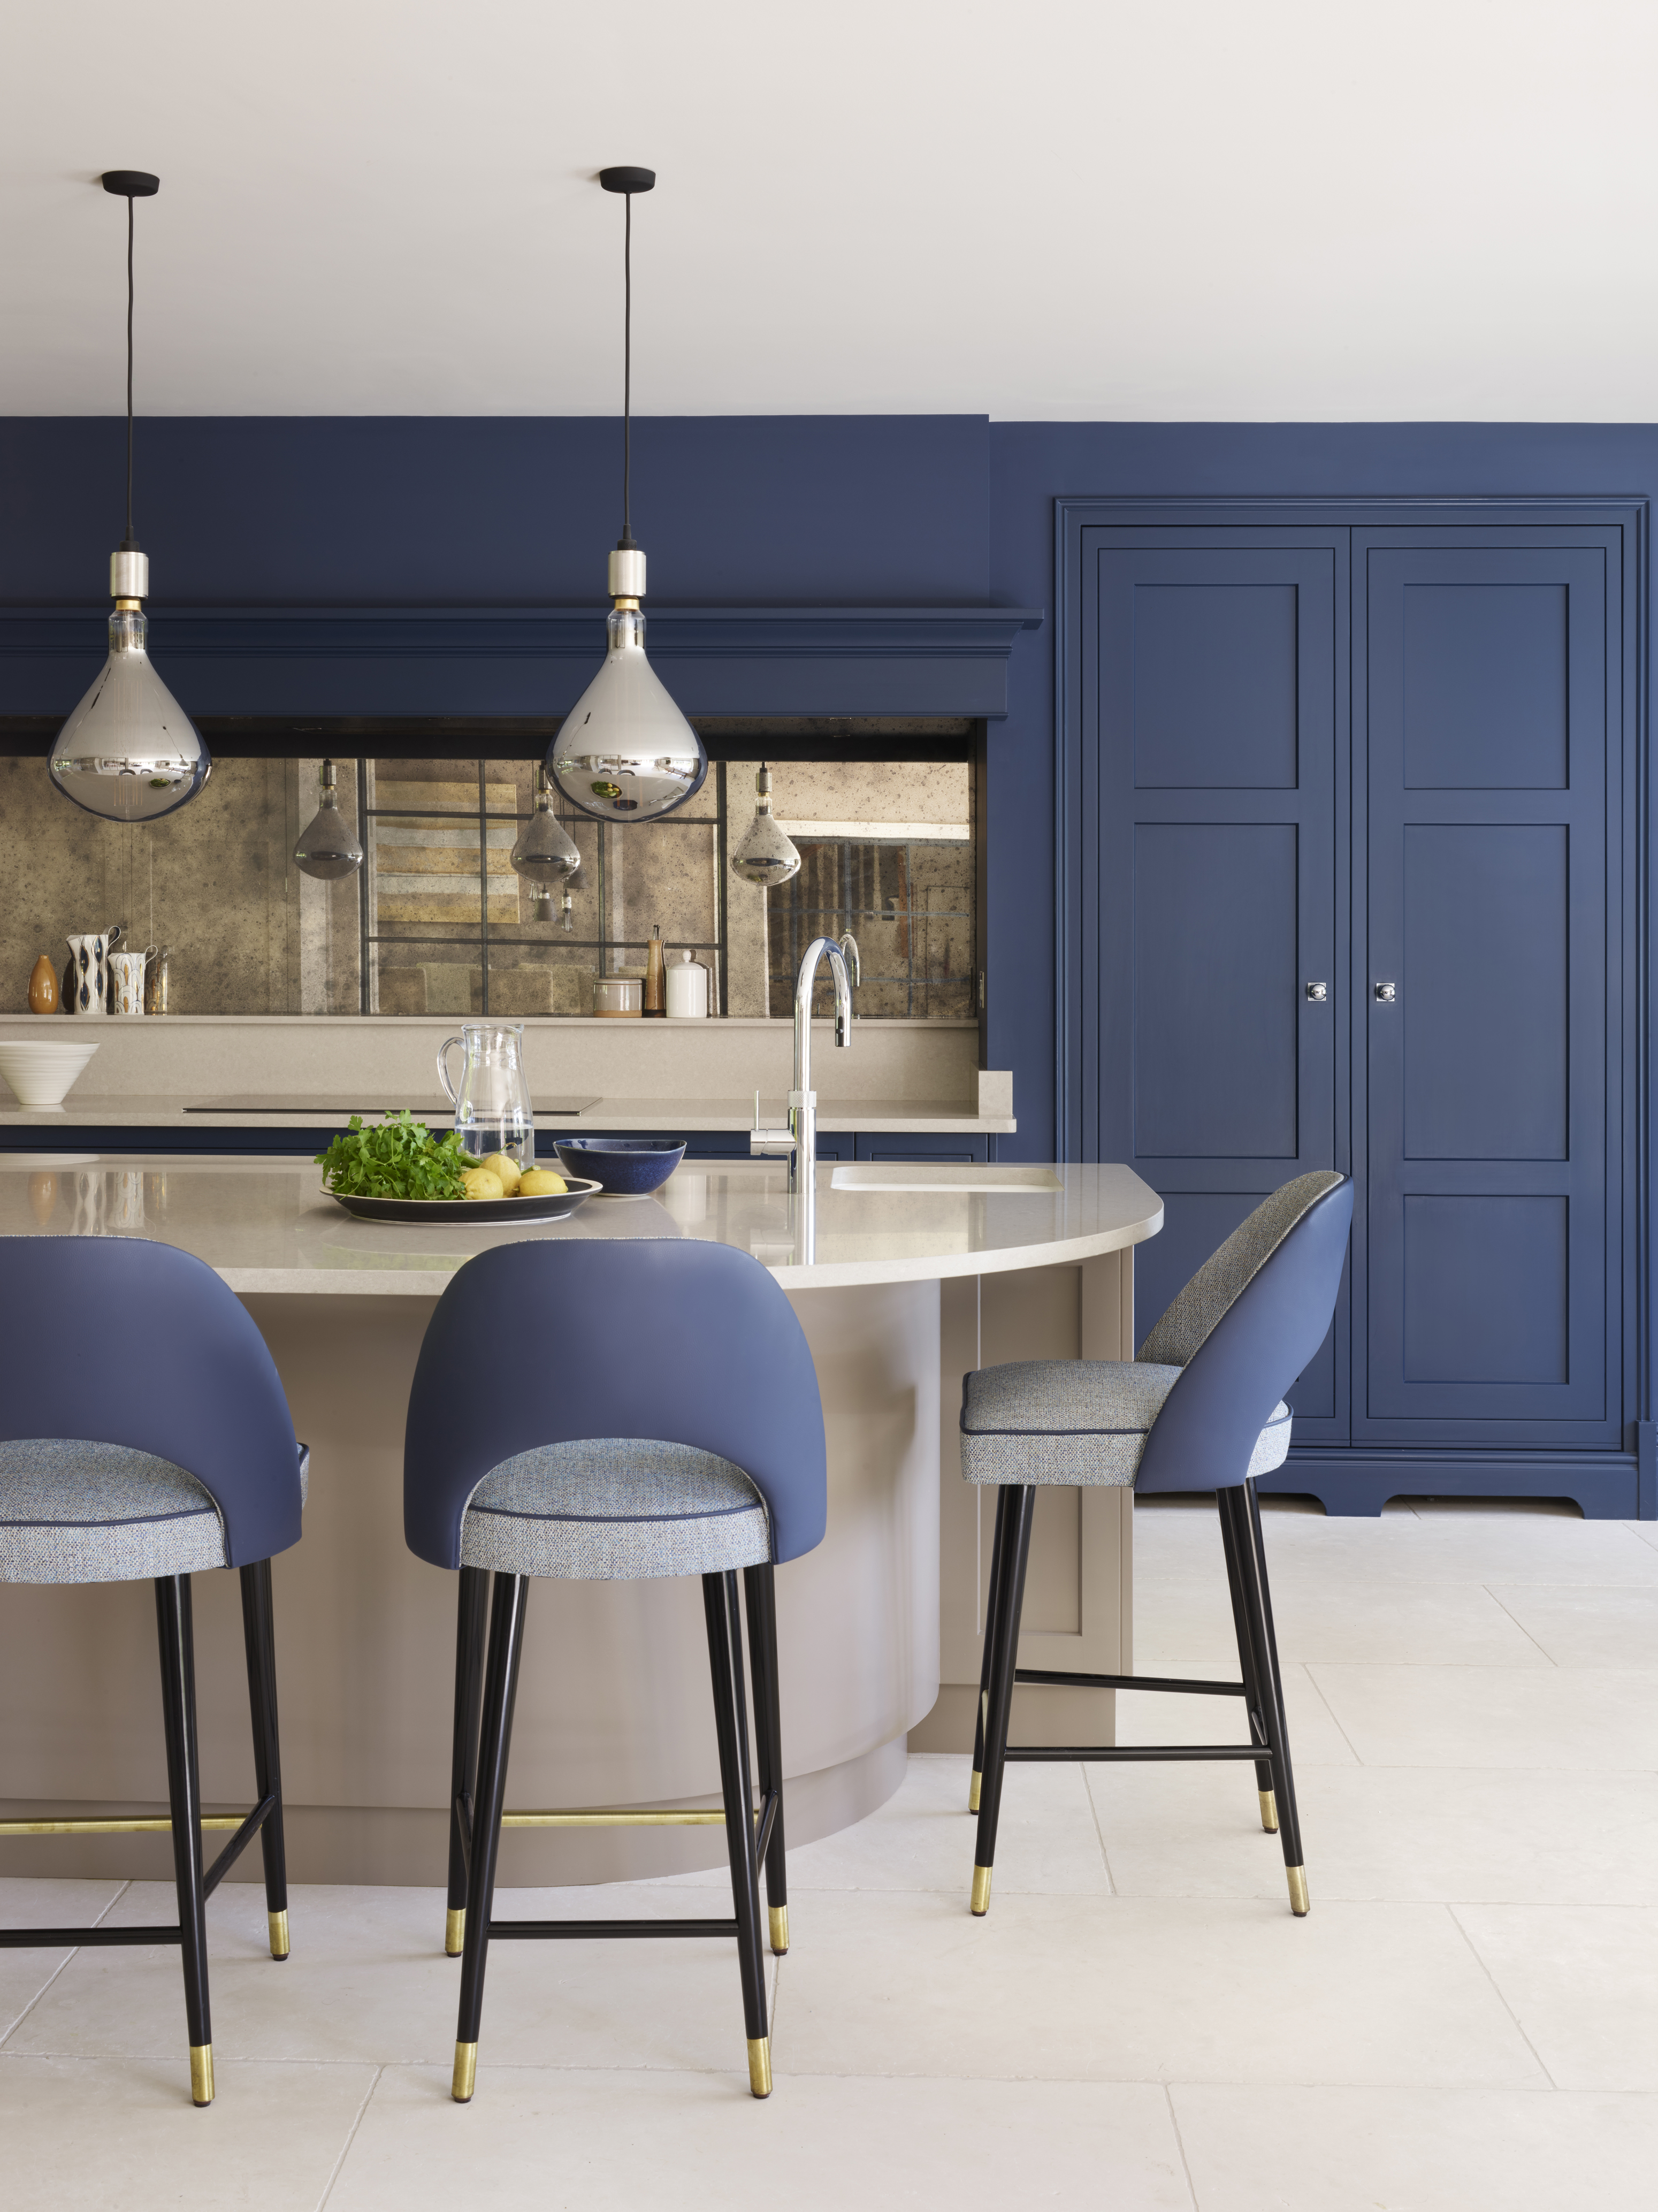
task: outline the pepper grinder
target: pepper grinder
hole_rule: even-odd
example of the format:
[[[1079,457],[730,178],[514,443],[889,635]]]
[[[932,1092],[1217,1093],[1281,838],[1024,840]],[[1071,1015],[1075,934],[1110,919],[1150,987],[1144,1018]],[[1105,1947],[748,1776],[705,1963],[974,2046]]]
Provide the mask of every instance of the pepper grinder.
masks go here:
[[[644,981],[642,1013],[647,1018],[666,1018],[665,957],[659,923],[653,926]]]

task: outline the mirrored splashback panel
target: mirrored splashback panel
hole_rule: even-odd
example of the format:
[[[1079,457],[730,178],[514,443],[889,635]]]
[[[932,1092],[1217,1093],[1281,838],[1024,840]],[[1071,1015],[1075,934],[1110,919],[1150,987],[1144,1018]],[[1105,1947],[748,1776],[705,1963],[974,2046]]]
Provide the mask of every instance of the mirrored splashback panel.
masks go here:
[[[316,808],[321,758],[219,758],[205,790],[181,811],[154,824],[113,824],[82,813],[51,789],[41,758],[0,757],[0,849],[7,891],[0,908],[0,1014],[26,1012],[30,974],[43,953],[62,971],[70,934],[120,925],[131,948],[169,951],[169,1012],[200,1015],[589,1016],[598,977],[642,973],[653,926],[672,954],[687,949],[709,969],[711,1009],[735,1018],[790,1014],[799,956],[812,935],[855,933],[864,957],[859,1012],[865,1018],[960,1019],[977,1012],[979,836],[972,767],[962,760],[774,762],[773,811],[802,854],[801,871],[786,884],[750,885],[732,874],[727,858],[753,818],[757,761],[720,760],[688,805],[660,821],[626,827],[558,810],[580,854],[580,868],[550,896],[513,871],[510,854],[534,806],[533,763],[473,757],[403,758],[389,755],[334,757],[339,809],[364,849],[362,868],[331,883],[301,872],[291,854]]]

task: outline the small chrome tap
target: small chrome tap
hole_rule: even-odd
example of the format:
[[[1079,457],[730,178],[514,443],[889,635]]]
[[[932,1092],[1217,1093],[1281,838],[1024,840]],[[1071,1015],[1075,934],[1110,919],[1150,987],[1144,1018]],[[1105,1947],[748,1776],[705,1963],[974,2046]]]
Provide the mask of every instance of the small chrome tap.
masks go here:
[[[851,1045],[852,987],[860,980],[860,958],[855,938],[848,932],[839,940],[820,937],[807,946],[796,981],[793,1085],[789,1098],[789,1125],[785,1128],[759,1127],[757,1100],[756,1125],[750,1134],[751,1157],[790,1157],[790,1184],[797,1197],[798,1241],[804,1265],[815,1262],[816,1200],[816,1093],[811,1085],[811,1010],[813,988],[819,961],[828,958],[835,994],[835,1043],[843,1049]]]

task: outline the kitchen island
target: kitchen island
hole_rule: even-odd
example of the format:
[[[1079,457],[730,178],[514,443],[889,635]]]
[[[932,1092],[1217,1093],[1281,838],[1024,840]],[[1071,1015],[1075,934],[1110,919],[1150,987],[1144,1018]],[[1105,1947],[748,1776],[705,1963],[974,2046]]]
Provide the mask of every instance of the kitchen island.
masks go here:
[[[501,1241],[702,1237],[752,1253],[789,1294],[817,1365],[829,1443],[829,1532],[818,1550],[779,1571],[778,1598],[791,1839],[801,1843],[859,1820],[897,1786],[908,1735],[940,1706],[941,1655],[975,1613],[989,1545],[955,1466],[955,1400],[965,1367],[1008,1356],[1133,1356],[1132,1248],[1162,1225],[1157,1196],[1121,1166],[823,1165],[815,1261],[802,1264],[783,1162],[686,1163],[654,1198],[590,1200],[568,1220],[539,1228],[400,1227],[357,1222],[320,1191],[315,1167],[288,1158],[13,1155],[0,1160],[0,1234],[144,1235],[196,1254],[242,1298],[270,1347],[313,1463],[303,1541],[275,1562],[282,1751],[292,1871],[300,1881],[440,1881],[445,1857],[456,1580],[410,1555],[402,1538],[401,1449],[409,1382],[434,1303],[465,1260]],[[531,1597],[508,1796],[513,1807],[659,1806],[718,1802],[699,1588],[695,1582],[537,1585]],[[156,1806],[163,1774],[150,1595],[143,1584],[0,1592],[0,1657],[12,1682],[1,1784],[9,1819]],[[204,1801],[233,1808],[252,1790],[234,1576],[196,1577]],[[502,1852],[507,1882],[610,1879],[718,1863],[725,1847],[716,1831],[513,1831]],[[5,1873],[161,1872],[165,1838],[58,1838],[0,1846]],[[1127,1556],[1119,1493],[1079,1500],[1116,1547],[1077,1648],[1126,1656]],[[1038,1590],[1029,1644],[1063,1644],[1066,1623],[1045,1620]],[[190,1346],[158,1343],[154,1356],[189,1387]],[[941,1531],[958,1626],[941,1614]],[[559,1342],[550,1328],[544,1383],[558,1389]],[[1071,1295],[1074,1323],[1041,1333]]]

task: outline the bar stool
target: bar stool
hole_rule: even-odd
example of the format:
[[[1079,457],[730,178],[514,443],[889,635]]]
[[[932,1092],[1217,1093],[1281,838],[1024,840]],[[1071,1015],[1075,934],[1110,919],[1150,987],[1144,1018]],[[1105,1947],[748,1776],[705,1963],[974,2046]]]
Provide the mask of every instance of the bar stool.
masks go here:
[[[270,1354],[243,1306],[207,1265],[173,1247],[134,1237],[0,1237],[0,1335],[6,1354],[0,1389],[0,1582],[42,1585],[154,1579],[171,1817],[58,1818],[0,1822],[0,1836],[171,1831],[179,1913],[175,1927],[3,1928],[0,1948],[179,1944],[182,1957],[193,2102],[206,2106],[214,2094],[204,1904],[256,1832],[261,1839],[271,1956],[286,1960],[289,1950],[270,1558],[299,1540],[308,1470]],[[227,1565],[240,1569],[258,1802],[245,1818],[201,1818],[190,1577]],[[202,1829],[234,1831],[204,1874]]]
[[[786,1296],[757,1261],[722,1244],[654,1238],[612,1243],[548,1240],[502,1246],[468,1262],[443,1294],[425,1336],[411,1390],[405,1446],[405,1538],[419,1558],[459,1571],[446,1951],[463,1959],[452,2095],[472,2098],[489,1942],[508,1938],[736,1937],[752,2094],[764,2098],[772,2087],[757,1880],[764,1862],[771,1949],[788,1949],[780,1734],[773,1569],[819,1543],[826,1519],[826,1449],[816,1370]],[[530,1579],[604,1580],[701,1576],[724,1813],[507,1812],[505,1786]],[[492,1917],[501,1830],[513,1827],[724,1823],[735,1908],[728,1918],[500,1920]],[[737,1570],[742,1569],[746,1601],[761,1805],[752,1808]]]
[[[1289,1453],[1291,1413],[1281,1397],[1317,1350],[1330,1327],[1353,1213],[1351,1181],[1322,1170],[1291,1181],[1258,1206],[1187,1283],[1147,1336],[1134,1362],[1022,1362],[969,1372],[964,1378],[960,1456],[967,1480],[999,1487],[969,1809],[979,1814],[971,1912],[987,1912],[1005,1765],[1023,1761],[1249,1760],[1255,1765],[1262,1827],[1281,1835],[1292,1913],[1303,1917],[1309,1906],[1254,1479],[1282,1464]],[[1216,1488],[1242,1680],[1239,1683],[1018,1668],[1016,1654],[1036,1489],[1047,1484],[1133,1486],[1137,1493]],[[1248,1745],[1125,1747],[1008,1747],[1009,1717],[1016,1683],[1244,1698],[1251,1739]]]

